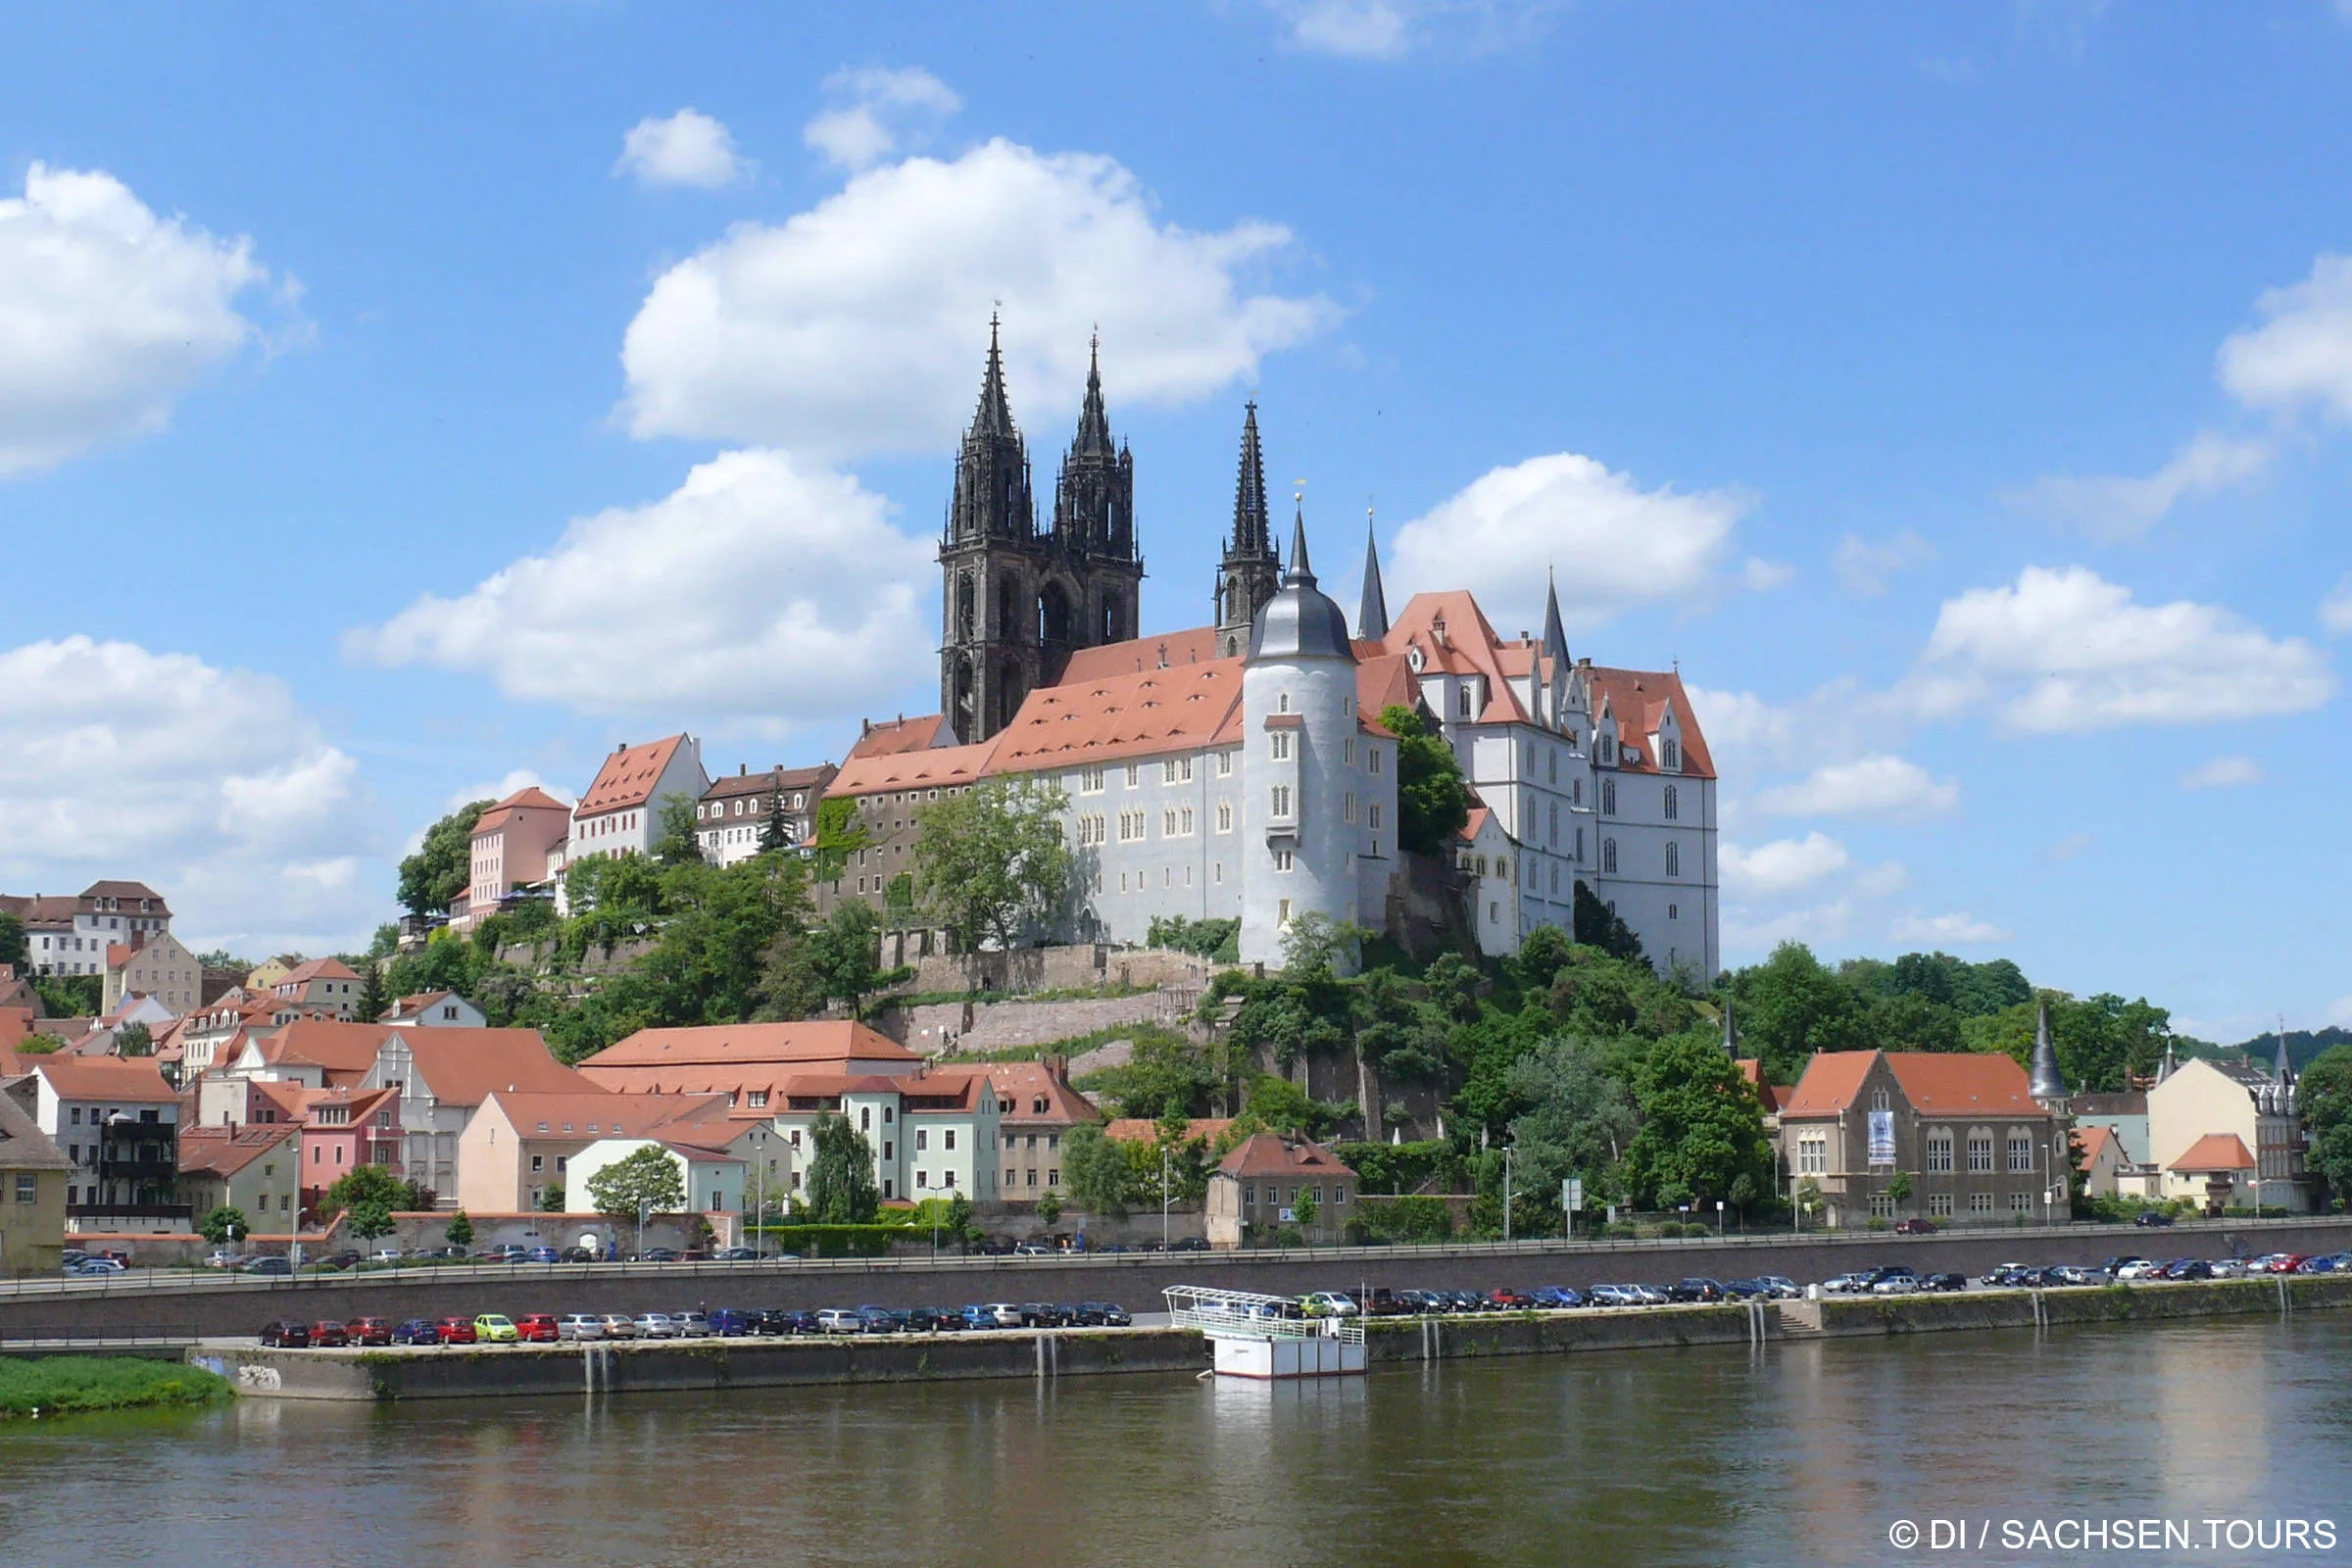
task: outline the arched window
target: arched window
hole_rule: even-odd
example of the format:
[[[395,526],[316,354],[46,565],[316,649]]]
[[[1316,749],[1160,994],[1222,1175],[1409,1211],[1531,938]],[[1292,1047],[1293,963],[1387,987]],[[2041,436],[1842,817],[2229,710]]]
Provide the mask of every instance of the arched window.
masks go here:
[[[1469,684],[1465,682],[1457,691],[1457,716],[1463,719],[1472,718],[1472,694]]]
[[[1617,845],[1613,837],[1602,841],[1601,850],[1602,873],[1612,875],[1617,872]]]
[[[956,607],[956,641],[968,644],[975,639],[975,597],[973,581],[969,573],[961,573],[957,577]]]
[[[1667,738],[1661,742],[1661,766],[1668,770],[1680,770],[1680,754],[1678,740]]]
[[[1603,779],[1601,785],[1600,812],[1605,815],[1612,815],[1616,813],[1617,806],[1616,780],[1612,779]]]
[[[1664,786],[1663,797],[1663,810],[1664,818],[1670,821],[1679,820],[1679,796],[1677,786],[1671,785]]]
[[[1679,877],[1680,872],[1679,859],[1679,844],[1671,841],[1666,844],[1664,854],[1665,875],[1670,878]]]

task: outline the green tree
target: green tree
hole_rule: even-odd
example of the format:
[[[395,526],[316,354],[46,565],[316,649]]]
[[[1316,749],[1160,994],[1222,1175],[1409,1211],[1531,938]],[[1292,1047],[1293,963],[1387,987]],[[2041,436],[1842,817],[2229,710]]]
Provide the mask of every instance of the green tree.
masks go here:
[[[1865,998],[1850,982],[1820,963],[1810,950],[1800,943],[1787,942],[1776,948],[1764,963],[1736,971],[1724,987],[1736,1004],[1736,1022],[1748,1049],[1761,1059],[1772,1083],[1793,1083],[1815,1053],[1875,1049],[1877,1042],[1871,1031]]]
[[[1181,1105],[1187,1115],[1205,1114],[1212,1097],[1223,1085],[1206,1049],[1168,1027],[1147,1022],[1132,1026],[1132,1051],[1127,1063],[1102,1070],[1086,1078],[1086,1092],[1109,1102],[1121,1117],[1151,1117],[1164,1114],[1171,1105]]]
[[[54,1035],[35,1033],[18,1041],[14,1049],[18,1055],[30,1055],[53,1054],[63,1050],[68,1042]]]
[[[768,808],[758,844],[759,852],[763,855],[775,854],[795,848],[795,836],[792,822],[784,808],[784,799],[781,791],[770,789]]]
[[[920,817],[912,858],[915,900],[928,916],[945,930],[959,951],[1015,947],[1032,926],[1052,926],[1062,912],[1069,888],[1071,859],[1060,819],[1067,799],[1055,784],[997,776],[927,805]]]
[[[662,866],[702,865],[705,860],[698,834],[697,802],[686,794],[672,793],[663,797],[660,804],[656,838],[653,847],[653,858]]]
[[[344,1231],[353,1239],[364,1243],[391,1233],[394,1227],[389,1204],[373,1199],[357,1202],[344,1212]]]
[[[1443,854],[1467,822],[1472,797],[1452,748],[1413,708],[1394,704],[1381,711],[1381,724],[1396,736],[1397,844],[1404,851],[1423,854]]]
[[[1642,943],[1628,925],[1579,878],[1574,884],[1572,904],[1573,940],[1579,945],[1595,948],[1619,959],[1640,960],[1643,956]]]
[[[208,1212],[199,1223],[199,1232],[206,1241],[217,1247],[228,1245],[232,1238],[250,1238],[252,1230],[249,1220],[241,1209],[228,1205],[220,1205]]]
[[[1057,1223],[1062,1211],[1062,1204],[1058,1195],[1054,1189],[1047,1189],[1036,1201],[1036,1212],[1041,1222],[1050,1229]]]
[[[1701,1028],[1654,1043],[1639,1059],[1632,1082],[1642,1125],[1626,1152],[1627,1180],[1637,1199],[1667,1204],[1679,1200],[1702,1208],[1718,1198],[1729,1200],[1738,1176],[1750,1176],[1750,1191],[1761,1191],[1773,1176],[1774,1155],[1762,1128],[1761,1107],[1750,1085],[1721,1051],[1719,1037]]]
[[[495,803],[486,799],[467,804],[428,826],[418,851],[399,861],[398,896],[403,906],[416,915],[444,914],[454,900],[471,881],[471,833],[480,815]]]
[[[1289,1079],[1270,1074],[1259,1074],[1251,1084],[1245,1103],[1246,1110],[1276,1131],[1314,1139],[1357,1110],[1351,1102],[1315,1101]]]
[[[384,981],[385,964],[368,957],[364,960],[363,990],[354,1008],[355,1021],[370,1024],[380,1017],[389,1005],[392,999],[387,996]]]
[[[811,1220],[821,1224],[871,1224],[879,1212],[880,1197],[874,1171],[874,1153],[869,1141],[843,1116],[823,1112],[811,1124],[812,1151],[807,1185]]]
[[[29,947],[21,916],[0,910],[0,965],[11,965],[21,977],[29,970]]]
[[[384,922],[374,929],[368,952],[369,957],[378,960],[388,959],[398,951],[400,929],[397,922]],[[217,964],[208,956],[203,960],[208,966],[231,968],[249,972],[254,965],[230,958],[222,953],[224,961]]]
[[[447,1245],[458,1248],[469,1248],[475,1240],[475,1229],[466,1212],[462,1208],[457,1211],[444,1229],[444,1237]]]
[[[618,1223],[641,1224],[646,1216],[682,1212],[688,1199],[677,1158],[662,1145],[649,1144],[594,1172],[587,1184],[588,1195],[597,1211]]]
[[[116,1033],[115,1042],[116,1054],[122,1057],[146,1057],[154,1055],[155,1044],[151,1032],[144,1023],[134,1022],[124,1026]]]
[[[1101,1124],[1087,1122],[1075,1127],[1063,1140],[1061,1177],[1073,1200],[1094,1216],[1111,1220],[1124,1219],[1131,1207],[1144,1200],[1128,1146],[1108,1138]]]
[[[539,1211],[551,1213],[562,1213],[566,1211],[566,1194],[563,1184],[552,1184],[544,1189],[539,1206]]]
[[[1907,1203],[1914,1192],[1914,1183],[1910,1172],[1897,1169],[1887,1181],[1886,1194],[1896,1205]]]
[[[1312,1236],[1319,1216],[1319,1206],[1310,1188],[1301,1186],[1292,1206],[1294,1223],[1304,1233]]]
[[[1508,1124],[1522,1189],[1548,1209],[1568,1177],[1581,1178],[1590,1190],[1600,1191],[1603,1174],[1618,1163],[1639,1133],[1639,1121],[1632,1091],[1610,1068],[1607,1052],[1594,1043],[1576,1036],[1559,1036],[1546,1040],[1517,1060],[1507,1080],[1513,1099],[1527,1107]]]
[[[974,1206],[971,1199],[958,1189],[948,1201],[942,1223],[942,1232],[960,1246],[970,1240],[973,1234]]]
[[[2297,1105],[2311,1141],[2309,1163],[2324,1179],[2335,1200],[2352,1205],[2352,1045],[2328,1048],[2307,1065],[2296,1088]]]
[[[320,1212],[324,1214],[347,1213],[364,1203],[375,1203],[387,1210],[419,1211],[430,1206],[430,1198],[418,1184],[395,1177],[384,1165],[368,1164],[352,1167],[326,1190]]]

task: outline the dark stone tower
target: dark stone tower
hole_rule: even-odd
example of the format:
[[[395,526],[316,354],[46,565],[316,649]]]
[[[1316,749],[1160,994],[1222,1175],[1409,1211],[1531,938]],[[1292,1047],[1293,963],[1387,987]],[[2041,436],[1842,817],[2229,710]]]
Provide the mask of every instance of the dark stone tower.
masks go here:
[[[1218,657],[1231,658],[1247,653],[1256,613],[1282,585],[1281,559],[1271,540],[1261,448],[1253,399],[1248,404],[1241,453],[1233,527],[1226,544],[1215,598]]]
[[[987,739],[1009,722],[1030,691],[1057,680],[1071,651],[1136,637],[1142,562],[1135,549],[1132,454],[1114,446],[1104,411],[1098,366],[1091,368],[1078,433],[1060,466],[1052,532],[1039,534],[1027,448],[1009,410],[995,318],[976,416],[962,438],[939,557],[943,568],[942,710],[947,720],[943,742],[971,743]]]

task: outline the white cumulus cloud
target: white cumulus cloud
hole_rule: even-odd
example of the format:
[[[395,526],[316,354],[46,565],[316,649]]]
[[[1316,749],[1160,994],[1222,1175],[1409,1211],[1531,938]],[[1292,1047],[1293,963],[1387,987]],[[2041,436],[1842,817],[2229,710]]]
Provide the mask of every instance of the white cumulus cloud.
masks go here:
[[[2292,413],[2314,406],[2337,419],[2352,420],[2352,257],[2326,253],[2316,259],[2311,275],[2301,283],[2266,292],[2257,303],[2264,324],[2229,337],[2218,354],[2219,372],[2225,388],[2246,404]]]
[[[2009,940],[2010,933],[1999,926],[1966,913],[1951,912],[1934,915],[1911,913],[1896,918],[1889,934],[1897,943],[1940,949],[1948,947],[1979,946]]]
[[[13,893],[74,893],[100,877],[137,877],[164,893],[189,945],[250,940],[254,946],[329,948],[366,935],[375,902],[359,883],[360,859],[373,847],[368,802],[354,760],[329,742],[281,682],[253,672],[213,667],[197,658],[77,636],[0,651],[0,886]]]
[[[1720,846],[1721,871],[1726,892],[1736,897],[1768,898],[1786,895],[1847,868],[1851,858],[1843,844],[1817,831],[1802,839],[1780,839],[1751,849],[1727,842]]]
[[[1801,782],[1765,790],[1756,798],[1759,808],[1772,815],[1871,816],[1897,818],[1919,818],[1946,813],[1958,804],[1961,788],[1955,779],[1936,780],[1921,765],[1896,756],[1880,754],[1821,766]]]
[[[2183,723],[2305,711],[2324,704],[2333,692],[2334,676],[2320,652],[2302,639],[2272,637],[2222,607],[2183,601],[2148,607],[2135,603],[2132,591],[2085,568],[2028,567],[2013,585],[1972,590],[1945,602],[1910,689],[1916,708],[1932,716],[1955,713],[1975,702],[1993,702],[2005,726],[2022,733],[2080,731],[2135,723]]]
[[[1473,590],[1502,623],[1536,624],[1547,572],[1555,577],[1564,616],[1588,629],[1634,606],[1701,600],[1723,587],[1738,521],[1755,503],[1738,490],[1685,492],[1666,487],[1648,490],[1589,457],[1560,452],[1491,470],[1397,532],[1394,547],[1395,581]]]
[[[176,217],[161,218],[109,172],[53,170],[36,161],[27,170],[23,196],[0,199],[0,477],[50,466],[96,446],[156,431],[166,424],[173,405],[210,368],[234,353],[260,330],[238,309],[239,296],[270,281],[246,238],[220,239]]]
[[[908,140],[925,134],[963,107],[961,97],[929,72],[918,68],[891,69],[870,68],[838,70],[823,84],[830,105],[804,126],[804,142],[845,169],[862,170],[901,150]]]
[[[2208,760],[2183,772],[2179,780],[2184,789],[2202,789],[2241,787],[2261,783],[2266,776],[2264,768],[2253,759],[2241,756],[2223,756]]]
[[[948,450],[970,416],[984,356],[987,318],[1001,301],[1009,380],[1017,411],[1039,429],[1074,420],[1093,327],[1102,328],[1105,384],[1113,405],[1179,405],[1254,375],[1262,356],[1304,340],[1339,316],[1329,300],[1251,291],[1250,273],[1293,248],[1289,229],[1257,220],[1207,233],[1163,223],[1136,176],[1108,157],[1047,154],[997,139],[947,162],[915,157],[856,175],[844,190],[778,225],[747,223],[662,274],[628,328],[622,353],[632,432],[743,441],[829,455]]]
[[[612,171],[615,175],[629,175],[645,186],[684,186],[702,189],[720,189],[748,177],[754,166],[739,153],[731,133],[722,122],[688,106],[665,118],[647,117],[624,133],[623,150]]]
[[[2339,636],[2352,634],[2352,575],[2348,575],[2337,584],[2321,606],[2320,616],[2323,626],[2330,635]]]
[[[1558,0],[1266,0],[1268,8],[1286,27],[1288,42],[1301,51],[1351,60],[1370,61],[1396,60],[1437,44],[1467,53],[1484,53],[1532,35]]]
[[[1843,535],[1833,552],[1832,568],[1846,591],[1868,598],[1885,592],[1892,575],[1924,564],[1935,559],[1935,549],[1915,531],[1906,530],[1882,541],[1868,541],[1850,532]]]
[[[2048,476],[2010,498],[2031,510],[2074,523],[2100,540],[2118,541],[2136,537],[2165,516],[2183,498],[2226,490],[2259,477],[2270,466],[2275,451],[2267,441],[2232,439],[2207,431],[2196,436],[2157,471],[2148,476]]]
[[[507,695],[600,713],[649,710],[744,716],[783,726],[817,718],[849,716],[895,702],[925,676],[935,644],[929,548],[889,525],[886,502],[849,476],[812,467],[782,452],[741,449],[698,465],[674,493],[645,506],[610,510],[573,521],[551,549],[516,561],[454,599],[427,594],[382,626],[347,635],[350,654],[387,665],[425,664],[485,674]]]

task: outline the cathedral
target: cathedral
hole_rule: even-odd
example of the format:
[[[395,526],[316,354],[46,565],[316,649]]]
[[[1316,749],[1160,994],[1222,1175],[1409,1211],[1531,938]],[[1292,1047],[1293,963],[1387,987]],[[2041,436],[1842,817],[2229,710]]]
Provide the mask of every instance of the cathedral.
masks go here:
[[[1056,469],[1050,522],[1041,530],[1027,444],[1012,412],[994,319],[977,407],[959,447],[939,551],[943,579],[939,714],[867,725],[826,794],[853,803],[865,838],[819,902],[856,897],[903,920],[920,807],[989,776],[1022,775],[1059,788],[1074,863],[1074,901],[1038,939],[1142,944],[1155,918],[1238,919],[1243,960],[1279,962],[1282,933],[1302,913],[1378,931],[1427,919],[1428,860],[1450,861],[1455,919],[1487,953],[1507,954],[1544,924],[1572,930],[1580,908],[1624,922],[1659,969],[1710,980],[1718,965],[1716,772],[1679,672],[1614,668],[1571,656],[1554,585],[1541,634],[1499,635],[1470,593],[1459,589],[1417,592],[1391,618],[1375,541],[1368,537],[1355,626],[1317,584],[1302,513],[1293,520],[1287,563],[1274,542],[1256,403],[1245,407],[1231,526],[1224,538],[1205,625],[1145,637],[1140,632],[1141,555],[1133,454],[1112,436],[1096,342],[1074,435]],[[1476,798],[1466,826],[1408,864],[1399,810],[1399,741],[1379,715],[1408,707],[1451,748]]]

